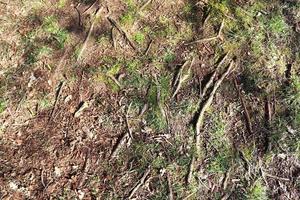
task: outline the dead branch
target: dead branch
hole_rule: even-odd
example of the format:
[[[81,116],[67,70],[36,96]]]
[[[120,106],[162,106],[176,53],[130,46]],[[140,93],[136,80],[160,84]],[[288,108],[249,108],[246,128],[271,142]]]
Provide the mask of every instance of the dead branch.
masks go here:
[[[81,18],[81,14],[78,8],[80,4],[79,2],[77,5],[77,6],[74,7],[77,12],[78,16],[78,26],[81,27],[82,25]]]
[[[246,104],[243,98],[239,88],[238,85],[236,78],[234,80],[234,84],[236,89],[238,93],[239,98],[241,102],[244,112],[244,115],[246,123],[246,127],[250,135],[251,133],[252,135],[252,126],[249,113],[247,108],[246,105]]]
[[[115,50],[117,49],[117,45],[116,34],[115,27],[112,27],[111,32],[111,34],[112,44]]]
[[[79,52],[77,57],[77,61],[80,61],[84,51],[85,51],[85,50],[87,46],[87,44],[90,38],[96,22],[97,22],[99,14],[103,9],[103,7],[102,7],[98,9],[94,15],[94,18],[90,27],[87,35],[85,39]]]
[[[108,16],[107,18],[110,23],[115,27],[116,27],[116,28],[126,40],[133,49],[136,50],[135,44],[132,42],[128,35],[126,31],[124,31],[118,23],[112,18]]]
[[[118,80],[112,75],[111,74],[107,74],[107,77],[111,79],[120,89],[122,86]]]
[[[147,177],[151,171],[151,169],[149,165],[147,169],[141,178],[138,182],[133,188],[130,192],[128,196],[128,199],[131,199],[139,189],[143,184],[144,186],[144,184],[147,179]]]

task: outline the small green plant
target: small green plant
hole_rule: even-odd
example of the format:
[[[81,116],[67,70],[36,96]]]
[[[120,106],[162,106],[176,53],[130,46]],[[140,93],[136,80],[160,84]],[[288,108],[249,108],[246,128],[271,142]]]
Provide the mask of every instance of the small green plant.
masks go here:
[[[132,25],[135,19],[135,15],[134,12],[129,12],[131,11],[124,13],[120,18],[120,23],[123,25]]]
[[[57,7],[60,9],[64,8],[67,2],[67,0],[59,0],[57,4]]]
[[[39,103],[39,106],[41,110],[46,109],[51,107],[52,105],[51,101],[50,101],[46,96],[42,98]]]
[[[167,50],[167,51],[164,56],[163,59],[166,63],[170,63],[174,61],[176,57],[174,53],[170,50]]]
[[[139,44],[143,44],[145,40],[145,36],[142,32],[138,32],[134,34],[134,41],[138,43]]]
[[[0,98],[0,114],[4,112],[7,106],[7,103],[4,99]]]

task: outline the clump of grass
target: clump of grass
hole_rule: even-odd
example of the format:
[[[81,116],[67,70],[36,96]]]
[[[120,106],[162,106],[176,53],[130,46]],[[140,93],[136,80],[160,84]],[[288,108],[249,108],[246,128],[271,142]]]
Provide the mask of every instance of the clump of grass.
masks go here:
[[[148,97],[147,99],[150,106],[150,109],[147,116],[147,121],[151,126],[153,128],[158,131],[160,131],[166,128],[167,126],[167,120],[165,115],[164,106],[165,101],[166,101],[170,94],[170,87],[169,85],[170,81],[170,77],[168,76],[161,76],[158,81],[159,82],[154,82],[152,83],[148,92]]]
[[[121,68],[122,67],[118,64],[115,64],[109,68],[105,66],[96,72],[94,76],[94,80],[105,83],[105,84],[109,86],[113,92],[115,92],[119,91],[120,87],[112,78],[116,76],[119,72]]]
[[[134,41],[138,43],[139,44],[143,44],[145,40],[145,36],[142,32],[138,32],[134,34]]]
[[[59,0],[57,3],[57,7],[60,9],[64,8],[67,2],[67,0]]]
[[[268,200],[266,185],[265,187],[261,179],[257,179],[259,180],[256,180],[252,187],[251,187],[248,195],[247,195],[249,200]]]
[[[39,102],[39,105],[40,109],[43,109],[41,110],[45,109],[50,108],[52,105],[51,101],[46,97],[48,96],[44,96]]]
[[[49,16],[45,18],[43,23],[42,28],[45,32],[51,35],[47,36],[57,41],[57,44],[59,48],[63,48],[66,41],[67,41],[68,37],[68,35],[67,31],[61,28],[56,17],[52,16]]]
[[[2,98],[0,98],[0,114],[4,112],[7,106],[7,101]]]
[[[173,62],[175,60],[176,56],[171,50],[167,50],[165,53],[163,58],[164,62],[169,63]]]
[[[138,8],[135,2],[131,0],[126,0],[125,2],[127,9],[120,18],[120,23],[125,26],[129,26],[133,24],[136,19],[137,15],[138,15],[137,10],[138,12]]]
[[[211,143],[212,147],[216,149],[217,151],[216,155],[212,158],[208,168],[209,172],[214,173],[224,173],[228,171],[226,170],[229,170],[233,156],[233,152],[230,145],[228,137],[226,135],[226,121],[220,116],[215,116],[213,119],[213,125],[211,133]]]

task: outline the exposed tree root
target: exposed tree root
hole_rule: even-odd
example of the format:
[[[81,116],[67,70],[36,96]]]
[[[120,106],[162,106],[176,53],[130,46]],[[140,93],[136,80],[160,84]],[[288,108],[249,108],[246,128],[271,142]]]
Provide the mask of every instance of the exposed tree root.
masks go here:
[[[181,88],[183,83],[187,80],[190,74],[191,68],[193,64],[195,59],[193,58],[189,67],[186,74],[183,74],[183,71],[187,65],[188,65],[189,61],[187,61],[180,67],[179,72],[178,72],[174,82],[174,87],[176,87],[172,96],[173,99],[177,94]]]
[[[217,90],[218,89],[225,78],[232,70],[234,66],[234,61],[231,61],[231,62],[226,70],[222,75],[216,82],[213,87],[211,92],[210,95],[201,108],[199,112],[199,114],[197,118],[196,123],[195,130],[196,128],[195,141],[196,152],[197,154],[200,152],[201,134],[201,128],[203,124],[204,120],[204,117],[205,113],[212,103],[214,97]],[[196,159],[194,155],[192,155],[192,157],[189,168],[188,173],[186,178],[186,182],[187,184],[190,183],[194,169],[194,164],[195,166]]]

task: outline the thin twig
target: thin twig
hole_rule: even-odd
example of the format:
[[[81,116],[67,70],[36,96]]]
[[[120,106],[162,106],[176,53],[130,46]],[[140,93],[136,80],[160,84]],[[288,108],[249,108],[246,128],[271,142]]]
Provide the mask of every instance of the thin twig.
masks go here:
[[[48,121],[51,121],[52,118],[57,105],[59,99],[61,95],[64,84],[64,81],[61,81],[58,87],[56,94],[55,100],[52,111],[51,110],[50,116]]]
[[[252,126],[250,116],[248,110],[246,106],[246,104],[243,98],[238,85],[236,77],[234,80],[234,84],[236,89],[238,93],[238,95],[242,105],[244,111],[244,115],[246,123],[246,127],[250,135],[252,134]]]
[[[95,0],[93,4],[92,4],[87,8],[84,10],[83,14],[89,14],[89,13],[92,7],[93,8],[96,4],[97,3],[100,1],[96,0]]]
[[[128,120],[131,107],[132,103],[130,103],[128,107],[127,111],[125,115],[126,127],[127,125],[128,133],[130,138],[133,139],[133,136],[131,128],[129,124],[129,120]]]
[[[117,22],[112,18],[108,16],[107,18],[110,23],[115,27],[116,27],[116,28],[123,36],[127,41],[131,47],[135,50],[136,50],[135,44],[132,42],[128,36],[127,32],[125,32]]]
[[[128,107],[127,111],[125,115],[125,118],[126,124],[128,131],[121,135],[118,139],[116,143],[113,148],[111,153],[110,156],[111,159],[116,157],[120,149],[122,148],[126,141],[127,140],[133,139],[133,136],[131,128],[129,124],[128,116],[130,111],[131,107],[132,104],[130,103]]]
[[[109,74],[106,75],[111,79],[111,80],[115,82],[115,83],[120,89],[122,87],[120,83],[113,75]]]
[[[147,177],[151,171],[150,165],[145,172],[139,181],[133,188],[130,192],[128,196],[128,199],[131,199],[139,189],[145,182],[147,178]]]
[[[94,18],[92,23],[89,29],[88,33],[80,50],[77,57],[77,61],[81,60],[82,55],[85,50],[87,46],[87,44],[94,28],[96,21],[97,23],[99,13],[103,10],[103,7],[102,7],[98,9],[94,15]]]
[[[193,65],[194,59],[193,57],[192,63],[191,63],[189,68],[188,71],[187,75],[183,75],[183,71],[185,67],[186,67],[189,62],[190,61],[187,61],[180,67],[179,72],[178,72],[174,82],[174,87],[176,84],[176,89],[175,89],[173,94],[171,98],[174,98],[176,96],[180,89],[184,81],[187,81],[185,80],[189,77],[191,66]]]
[[[151,2],[153,0],[149,0],[146,2],[145,3],[142,7],[141,5],[140,11],[144,10]]]
[[[167,173],[167,180],[168,184],[169,196],[169,200],[174,200],[174,196],[173,192],[171,179],[169,173]]]
[[[153,43],[153,40],[151,39],[148,45],[146,50],[145,51],[144,56],[148,55],[149,52]]]
[[[186,45],[192,45],[190,44],[200,43],[212,41],[217,39],[221,39],[222,41],[222,31],[224,27],[225,21],[224,23],[224,19],[221,24],[217,35],[212,37],[199,39],[200,40],[196,40],[192,42],[186,43]]]

